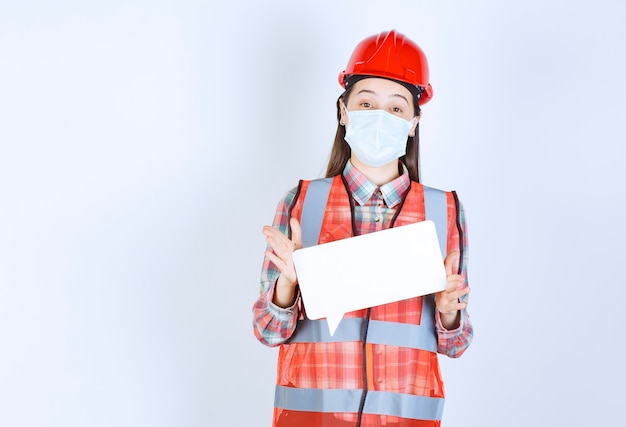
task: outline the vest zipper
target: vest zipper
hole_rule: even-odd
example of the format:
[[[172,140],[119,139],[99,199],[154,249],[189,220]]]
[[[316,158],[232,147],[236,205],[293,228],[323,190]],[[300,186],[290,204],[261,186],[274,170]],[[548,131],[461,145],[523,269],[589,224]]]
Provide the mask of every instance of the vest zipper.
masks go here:
[[[367,356],[367,335],[370,317],[371,317],[371,308],[368,308],[362,332],[362,336],[363,368],[363,374],[364,388],[360,403],[359,405],[357,423],[357,427],[361,426],[363,411],[365,402],[369,387],[368,381],[367,364],[368,363]]]

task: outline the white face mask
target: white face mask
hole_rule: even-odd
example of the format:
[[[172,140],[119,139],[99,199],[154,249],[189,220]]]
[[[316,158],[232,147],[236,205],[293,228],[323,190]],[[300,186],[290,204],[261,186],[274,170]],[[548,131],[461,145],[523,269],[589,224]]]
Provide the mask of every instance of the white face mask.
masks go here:
[[[413,120],[408,121],[382,110],[364,110],[350,111],[346,109],[348,120],[345,137],[352,151],[363,164],[374,167],[381,167],[406,154],[406,147],[408,135],[413,125]]]

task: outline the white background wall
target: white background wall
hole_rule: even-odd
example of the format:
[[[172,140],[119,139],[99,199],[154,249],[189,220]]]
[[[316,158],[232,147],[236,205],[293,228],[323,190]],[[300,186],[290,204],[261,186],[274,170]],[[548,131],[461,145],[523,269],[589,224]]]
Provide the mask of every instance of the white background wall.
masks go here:
[[[64,1],[3,1],[0,5],[0,426],[267,426],[271,419],[276,353],[253,338],[250,311],[257,294],[264,241],[260,227],[271,221],[278,199],[301,178],[316,178],[323,172],[334,133],[334,103],[341,90],[336,81],[355,45],[366,36],[394,28],[418,42],[429,58],[435,97],[425,108],[421,127],[423,180],[427,185],[457,190],[467,210],[471,245],[470,282],[473,290],[470,309],[477,336],[461,360],[442,360],[448,395],[444,417],[445,426],[620,425],[624,381],[623,342],[624,188],[625,7],[621,1],[354,1],[115,1]]]

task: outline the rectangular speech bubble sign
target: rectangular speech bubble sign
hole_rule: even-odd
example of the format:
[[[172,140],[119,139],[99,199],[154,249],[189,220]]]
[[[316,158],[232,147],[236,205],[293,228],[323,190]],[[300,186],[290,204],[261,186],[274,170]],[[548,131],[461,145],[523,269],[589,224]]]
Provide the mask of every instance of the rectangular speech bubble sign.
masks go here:
[[[344,313],[365,308],[429,294],[446,289],[446,275],[435,227],[431,220],[411,224],[301,249],[295,251],[293,257],[301,293],[308,317],[312,319],[326,318],[332,336],[343,317]]]

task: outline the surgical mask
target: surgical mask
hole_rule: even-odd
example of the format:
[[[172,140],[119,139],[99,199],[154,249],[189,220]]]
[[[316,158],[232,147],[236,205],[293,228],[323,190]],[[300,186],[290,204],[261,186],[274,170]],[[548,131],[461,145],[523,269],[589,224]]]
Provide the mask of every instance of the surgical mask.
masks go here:
[[[346,128],[345,139],[356,156],[363,164],[374,167],[381,167],[405,155],[408,135],[413,125],[413,120],[408,121],[382,110],[364,110],[350,111],[346,110],[349,119]]]

